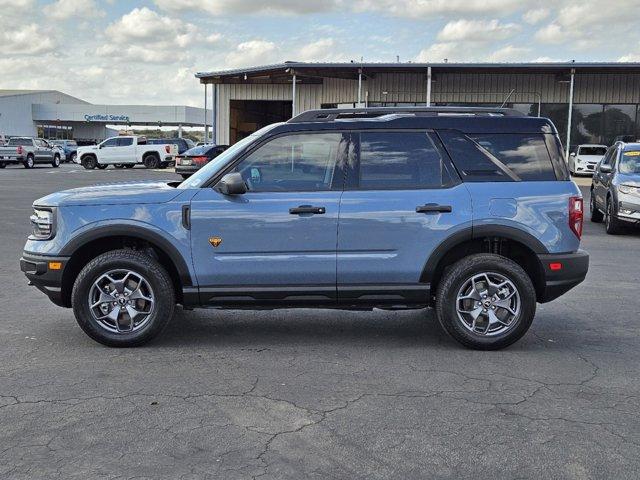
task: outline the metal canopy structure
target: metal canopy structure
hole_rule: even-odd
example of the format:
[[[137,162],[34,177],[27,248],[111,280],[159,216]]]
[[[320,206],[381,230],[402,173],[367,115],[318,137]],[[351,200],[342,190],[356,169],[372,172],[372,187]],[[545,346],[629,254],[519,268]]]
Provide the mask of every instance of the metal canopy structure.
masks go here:
[[[472,71],[476,73],[524,74],[553,73],[569,76],[573,68],[578,73],[640,73],[640,63],[588,62],[570,62],[560,63],[556,62],[524,63],[451,63],[447,62],[437,63],[359,63],[355,62],[341,63],[321,63],[288,61],[284,63],[216,71],[200,72],[195,75],[203,84],[228,83],[291,83],[291,78],[295,73],[300,83],[321,83],[323,78],[339,78],[353,80],[358,80],[360,71],[369,78],[381,73],[426,73],[429,67],[436,73],[460,73]]]

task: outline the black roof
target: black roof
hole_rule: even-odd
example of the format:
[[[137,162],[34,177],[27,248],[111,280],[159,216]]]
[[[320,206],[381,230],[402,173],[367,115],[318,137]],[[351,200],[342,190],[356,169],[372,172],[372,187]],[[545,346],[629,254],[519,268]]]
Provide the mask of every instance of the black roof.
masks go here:
[[[384,130],[397,129],[452,129],[467,133],[557,133],[554,124],[547,118],[529,117],[515,110],[495,108],[441,107],[434,108],[424,107],[401,108],[385,107],[383,108],[355,109],[323,109],[304,112],[270,131],[268,135],[294,131],[365,130],[380,129]]]

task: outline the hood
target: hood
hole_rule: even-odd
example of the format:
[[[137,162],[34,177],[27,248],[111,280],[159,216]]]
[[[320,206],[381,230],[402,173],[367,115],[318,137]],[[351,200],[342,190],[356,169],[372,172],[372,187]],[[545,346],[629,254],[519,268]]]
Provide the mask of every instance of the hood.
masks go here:
[[[621,184],[633,186],[640,187],[640,174],[625,174],[619,173],[616,178],[617,182],[616,183],[620,185]]]
[[[141,182],[115,183],[76,188],[57,192],[41,198],[35,201],[33,205],[48,206],[112,205],[133,204],[156,204],[170,201],[182,192],[171,186],[172,181],[147,181]]]

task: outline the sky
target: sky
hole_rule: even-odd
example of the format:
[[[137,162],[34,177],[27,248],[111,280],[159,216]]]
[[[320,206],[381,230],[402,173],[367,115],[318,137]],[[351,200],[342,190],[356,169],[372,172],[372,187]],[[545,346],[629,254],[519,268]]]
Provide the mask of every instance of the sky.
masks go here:
[[[528,0],[163,0],[134,1],[116,0],[0,0],[0,89],[55,89],[94,103],[180,105],[203,106],[203,88],[193,76],[198,72],[291,61],[391,61],[440,62],[488,61],[493,62],[556,61],[640,61],[640,29],[636,18],[640,0],[557,0],[551,3]]]

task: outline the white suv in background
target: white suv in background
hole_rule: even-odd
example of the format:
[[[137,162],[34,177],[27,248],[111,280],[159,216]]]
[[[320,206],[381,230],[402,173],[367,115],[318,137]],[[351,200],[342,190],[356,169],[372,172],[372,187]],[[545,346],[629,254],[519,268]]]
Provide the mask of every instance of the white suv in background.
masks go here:
[[[604,145],[592,144],[584,144],[576,147],[576,150],[569,155],[569,169],[572,175],[592,175],[598,162],[603,158],[607,151],[608,147]]]

